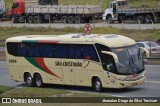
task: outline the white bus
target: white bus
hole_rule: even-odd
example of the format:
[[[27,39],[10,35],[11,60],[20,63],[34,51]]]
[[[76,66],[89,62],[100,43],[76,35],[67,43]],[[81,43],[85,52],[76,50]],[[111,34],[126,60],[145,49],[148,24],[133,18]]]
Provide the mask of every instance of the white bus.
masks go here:
[[[122,88],[139,85],[145,83],[145,69],[142,55],[140,51],[144,51],[148,56],[148,51],[143,48],[139,48],[135,41],[129,38],[119,35],[111,34],[101,35],[93,34],[89,35],[79,34],[68,34],[64,35],[57,36],[45,35],[31,35],[15,37],[10,38],[6,40],[6,56],[8,67],[10,79],[18,81],[25,81],[28,86],[33,86],[42,87],[44,83],[51,84],[76,85],[74,86],[92,86],[96,91],[100,91],[104,88]]]

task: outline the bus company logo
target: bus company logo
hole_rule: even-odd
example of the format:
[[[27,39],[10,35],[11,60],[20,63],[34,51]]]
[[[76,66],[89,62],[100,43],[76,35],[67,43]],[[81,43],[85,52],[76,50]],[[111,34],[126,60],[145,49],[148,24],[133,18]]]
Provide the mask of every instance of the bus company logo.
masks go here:
[[[11,98],[2,98],[2,103],[11,103]]]

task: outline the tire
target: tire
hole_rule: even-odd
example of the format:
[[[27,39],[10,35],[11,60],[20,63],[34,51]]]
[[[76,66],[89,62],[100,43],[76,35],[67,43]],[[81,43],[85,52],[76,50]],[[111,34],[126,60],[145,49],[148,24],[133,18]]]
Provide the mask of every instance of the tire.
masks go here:
[[[34,17],[30,16],[28,18],[28,23],[31,23],[29,24],[33,23],[33,18]]]
[[[144,16],[141,15],[137,17],[137,22],[141,24],[145,22],[145,20]]]
[[[75,22],[76,23],[78,24],[81,23],[81,17],[79,16],[75,16],[75,20],[74,18]]]
[[[56,18],[57,17],[53,17],[52,16],[51,23],[55,22]]]
[[[95,20],[99,20],[100,18],[100,16],[99,15],[95,15],[94,18]]]
[[[62,16],[61,21],[64,23],[68,23],[68,19],[67,16]]]
[[[17,19],[14,15],[12,18],[13,23],[19,23],[18,17]]]
[[[74,16],[69,16],[68,19],[68,23],[70,23],[70,24],[74,23]]]
[[[154,20],[153,19],[151,15],[146,15],[145,17],[145,21],[146,23],[150,23]]]
[[[18,21],[14,18],[12,18],[13,23],[18,23]]]
[[[43,87],[43,81],[41,75],[37,74],[35,77],[35,86],[38,87]]]
[[[29,73],[25,76],[25,81],[27,86],[29,87],[33,87],[34,85],[34,80]]]
[[[107,18],[106,18],[108,23],[110,23],[108,24],[114,23],[114,19],[113,21],[112,16],[107,16]]]
[[[100,92],[102,91],[102,84],[99,78],[96,78],[93,83],[93,87],[95,91]]]
[[[39,23],[39,16],[34,16],[33,21],[35,23]]]

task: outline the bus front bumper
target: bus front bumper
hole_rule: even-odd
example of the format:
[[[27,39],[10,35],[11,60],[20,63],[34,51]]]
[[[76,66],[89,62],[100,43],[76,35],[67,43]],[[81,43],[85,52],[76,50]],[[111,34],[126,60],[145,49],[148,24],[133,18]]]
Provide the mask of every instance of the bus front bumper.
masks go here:
[[[135,86],[141,85],[145,83],[146,79],[145,72],[142,73],[142,74],[134,78],[129,78],[124,80],[116,78],[112,78],[110,82],[111,83],[108,83],[106,82],[103,87],[106,88],[125,88]]]

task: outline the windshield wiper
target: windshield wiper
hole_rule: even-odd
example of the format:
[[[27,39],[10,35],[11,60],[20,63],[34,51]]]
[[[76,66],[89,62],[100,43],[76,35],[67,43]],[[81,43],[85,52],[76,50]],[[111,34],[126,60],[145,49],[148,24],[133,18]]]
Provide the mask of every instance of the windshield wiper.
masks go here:
[[[140,56],[140,47],[138,50],[138,59]]]
[[[133,64],[132,63],[133,70],[136,74],[135,69],[138,73],[139,70],[132,57],[133,56],[130,56],[130,60],[131,60]]]
[[[139,47],[138,52],[138,59],[141,59],[142,57],[141,52]]]

